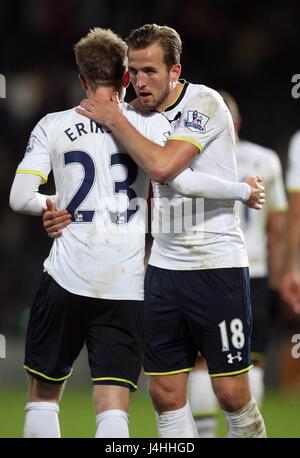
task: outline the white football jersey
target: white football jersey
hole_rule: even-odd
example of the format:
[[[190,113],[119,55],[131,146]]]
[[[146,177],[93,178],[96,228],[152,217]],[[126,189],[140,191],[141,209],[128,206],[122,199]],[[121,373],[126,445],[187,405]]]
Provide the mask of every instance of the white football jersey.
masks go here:
[[[267,229],[268,218],[271,213],[287,211],[287,201],[284,186],[281,163],[276,153],[271,150],[250,142],[241,140],[237,144],[237,156],[239,181],[243,181],[248,176],[254,176],[259,175],[264,178],[263,184],[265,188],[266,196],[266,202],[261,210],[250,209],[239,202],[239,211],[241,222],[241,227],[243,231],[245,239],[249,261],[250,273],[250,277],[263,277],[268,275],[268,245],[266,229]]]
[[[288,156],[288,165],[286,179],[287,190],[290,192],[300,192],[300,131],[297,131],[291,139],[289,147]]]
[[[175,193],[169,186],[153,182],[154,197],[160,197],[154,200],[153,232],[154,240],[149,264],[163,268],[177,270],[193,270],[248,266],[248,261],[243,236],[240,228],[237,207],[234,201],[185,198]],[[237,167],[236,163],[234,130],[231,116],[221,96],[215,91],[203,85],[189,84],[185,82],[183,89],[177,100],[165,110],[164,115],[170,122],[173,128],[169,140],[182,140],[196,145],[199,149],[199,155],[190,163],[190,168],[231,181],[237,181]],[[181,228],[182,218],[182,211],[185,216]],[[165,210],[170,203],[172,208]]]
[[[31,173],[40,175],[45,183],[51,170],[53,170],[57,196],[56,208],[67,208],[72,216],[72,224],[64,229],[62,237],[54,240],[50,253],[44,264],[45,269],[65,290],[83,296],[108,299],[143,300],[144,257],[146,204],[149,185],[149,180],[144,171],[140,169],[107,129],[76,113],[74,108],[66,111],[49,114],[38,123],[32,132],[24,158],[18,167],[17,173]],[[166,139],[164,133],[169,131],[169,122],[160,114],[139,114],[128,105],[124,104],[123,112],[130,122],[145,136],[156,143],[163,144]],[[144,199],[137,203],[136,198]]]

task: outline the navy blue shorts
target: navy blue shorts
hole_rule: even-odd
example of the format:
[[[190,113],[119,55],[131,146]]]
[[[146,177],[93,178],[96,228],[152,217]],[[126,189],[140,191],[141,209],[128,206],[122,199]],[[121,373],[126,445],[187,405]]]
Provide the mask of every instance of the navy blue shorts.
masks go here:
[[[149,375],[162,375],[173,374],[190,371],[193,367],[199,350],[205,358],[211,376],[225,376],[238,374],[246,371],[251,367],[250,352],[251,328],[251,308],[249,278],[248,268],[229,268],[189,271],[180,271],[163,269],[148,265],[145,281],[145,345],[144,372]]]
[[[34,377],[42,381],[52,383],[61,383],[71,375],[73,364],[85,343],[87,347],[91,374],[94,384],[104,384],[125,386],[133,390],[137,388],[137,381],[141,370],[144,346],[143,319],[143,301],[115,300],[105,300],[81,296],[70,293],[58,285],[50,275],[44,273],[32,306],[27,330],[24,367]]]

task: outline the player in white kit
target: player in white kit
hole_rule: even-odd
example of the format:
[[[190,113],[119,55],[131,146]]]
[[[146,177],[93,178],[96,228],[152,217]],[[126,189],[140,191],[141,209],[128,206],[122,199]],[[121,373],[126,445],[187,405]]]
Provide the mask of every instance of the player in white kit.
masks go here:
[[[88,348],[89,362],[94,389],[94,402],[97,419],[96,437],[128,437],[128,411],[129,390],[135,390],[142,363],[144,334],[143,329],[144,226],[145,211],[133,198],[147,198],[149,180],[144,171],[138,167],[109,130],[80,116],[73,108],[66,111],[49,114],[38,123],[32,132],[24,158],[18,166],[10,197],[11,208],[24,213],[41,214],[46,208],[46,197],[37,193],[39,185],[47,180],[48,174],[53,171],[57,195],[55,204],[71,213],[72,224],[67,228],[63,237],[55,241],[44,264],[44,273],[31,310],[26,340],[25,365],[29,379],[29,393],[26,411],[24,437],[59,437],[58,406],[65,380],[71,375],[73,364],[85,342]],[[110,99],[116,90],[122,98],[126,84],[127,45],[111,31],[95,28],[75,46],[76,60],[79,68],[82,86],[90,96]],[[160,114],[137,114],[127,103],[124,107],[124,115],[149,138],[162,144],[169,127],[168,121]]]
[[[283,297],[292,307],[296,313],[300,313],[300,131],[297,131],[291,139],[288,152],[288,166],[286,178],[286,185],[288,193],[289,205],[287,233],[287,247],[285,273],[282,286],[282,293]]]
[[[191,186],[195,188],[191,169],[171,185],[159,183],[170,180],[189,164],[193,170],[200,170],[231,181],[237,178],[234,131],[231,117],[220,95],[207,87],[179,81],[181,41],[176,31],[167,27],[151,24],[133,31],[127,40],[129,47],[129,73],[140,103],[145,109],[161,111],[173,125],[172,134],[163,148],[142,137],[126,119],[115,101],[101,103],[91,99],[83,100],[78,112],[89,118],[105,124],[124,145],[135,161],[147,171],[154,180],[154,197],[158,197],[154,223],[156,233],[145,281],[145,327],[146,347],[144,365],[146,373],[150,374],[150,392],[157,415],[159,437],[196,437],[197,433],[187,401],[187,375],[193,366],[199,349],[206,358],[215,392],[229,423],[230,436],[235,437],[266,437],[264,422],[250,393],[247,372],[251,366],[250,355],[251,316],[248,271],[248,261],[235,203],[226,201],[204,199],[203,206],[192,213],[198,220],[198,226],[185,221],[181,231],[173,230],[175,210],[183,208],[186,199],[178,194]],[[174,209],[169,220],[171,231],[164,230],[164,218],[168,202],[172,201]]]
[[[249,373],[251,391],[258,405],[261,406],[264,390],[264,356],[268,339],[268,330],[270,329],[271,307],[274,309],[278,300],[284,261],[284,243],[285,215],[287,208],[287,203],[280,160],[275,152],[253,143],[239,139],[238,134],[241,122],[238,107],[234,99],[226,92],[222,93],[224,100],[229,109],[232,116],[236,134],[236,142],[238,173],[240,181],[248,174],[263,176],[267,199],[261,211],[257,212],[243,206],[239,206],[239,214],[246,245],[249,261],[251,296],[253,323],[251,341],[251,356],[254,366]],[[211,388],[206,369],[200,362],[197,366],[197,370],[193,371],[189,380],[189,399],[200,437],[214,437],[216,425],[216,400]]]
[[[144,171],[140,169],[106,128],[84,118],[72,110],[49,114],[40,121],[32,132],[24,159],[19,165],[10,196],[10,204],[15,211],[31,214],[41,214],[46,208],[46,197],[37,192],[39,185],[47,180],[49,172],[53,170],[56,189],[55,206],[66,208],[72,222],[61,239],[55,241],[45,262],[43,278],[31,311],[26,342],[25,367],[29,375],[29,401],[26,406],[24,437],[56,437],[60,435],[58,419],[58,405],[64,382],[71,374],[73,363],[85,342],[88,348],[90,368],[94,387],[94,400],[97,418],[97,437],[128,437],[127,414],[129,389],[135,389],[141,367],[143,344],[143,312],[141,304],[143,297],[145,214],[143,205],[147,197],[149,181]],[[118,91],[121,97],[129,78],[125,75],[127,45],[109,30],[95,29],[76,45],[75,52],[82,85],[88,95],[98,98],[111,98],[113,92]],[[170,129],[169,122],[160,114],[138,114],[125,103],[122,111],[134,126],[154,141],[163,144]],[[237,198],[252,199],[250,185],[232,183],[231,190]]]

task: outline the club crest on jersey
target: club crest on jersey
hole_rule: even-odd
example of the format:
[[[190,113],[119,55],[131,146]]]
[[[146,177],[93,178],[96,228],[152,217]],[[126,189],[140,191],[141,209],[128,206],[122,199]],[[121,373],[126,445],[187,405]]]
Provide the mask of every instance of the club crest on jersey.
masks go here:
[[[74,216],[75,222],[81,222],[85,221],[83,219],[83,214],[77,211],[75,211]]]
[[[203,133],[207,130],[206,129],[205,127],[210,118],[207,116],[201,113],[196,110],[189,110],[187,114],[187,118],[185,119],[184,120],[184,126],[188,128],[190,130],[194,132],[200,131],[199,132]]]
[[[35,135],[31,135],[29,139],[28,144],[26,148],[25,154],[27,154],[31,152],[34,148],[34,142],[35,144],[36,137]]]

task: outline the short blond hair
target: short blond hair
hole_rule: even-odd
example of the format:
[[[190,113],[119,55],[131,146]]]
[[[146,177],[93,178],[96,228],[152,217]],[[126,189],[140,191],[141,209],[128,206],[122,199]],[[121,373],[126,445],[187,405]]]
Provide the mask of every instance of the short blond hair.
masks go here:
[[[121,87],[125,73],[127,69],[127,52],[128,48],[126,43],[116,34],[109,29],[104,29],[97,27],[90,30],[90,32],[77,43],[74,45],[75,58],[79,71],[87,80],[94,91],[97,86],[113,86],[118,89]]]

